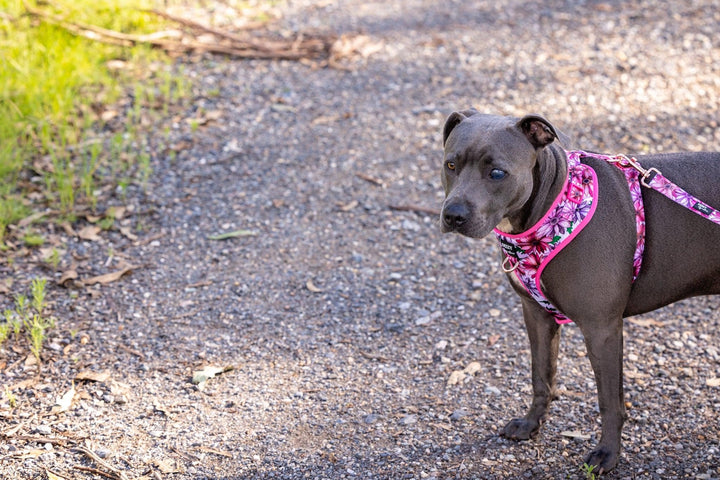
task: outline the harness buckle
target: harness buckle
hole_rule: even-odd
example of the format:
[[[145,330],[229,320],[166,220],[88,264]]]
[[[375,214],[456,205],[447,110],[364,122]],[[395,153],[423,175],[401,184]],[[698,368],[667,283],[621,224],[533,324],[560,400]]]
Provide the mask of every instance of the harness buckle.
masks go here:
[[[612,163],[618,163],[622,167],[631,167],[640,173],[640,184],[648,188],[652,188],[650,184],[657,175],[661,175],[661,172],[657,168],[653,167],[646,169],[640,165],[636,158],[627,156],[623,154],[619,154],[608,161]]]
[[[642,185],[648,188],[652,188],[650,184],[657,175],[661,175],[661,171],[653,167],[646,170],[642,175],[640,182]]]

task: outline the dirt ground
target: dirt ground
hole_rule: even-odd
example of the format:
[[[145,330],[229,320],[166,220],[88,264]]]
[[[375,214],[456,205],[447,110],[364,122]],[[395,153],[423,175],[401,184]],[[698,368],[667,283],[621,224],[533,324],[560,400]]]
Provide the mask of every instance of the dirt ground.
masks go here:
[[[172,149],[152,149],[153,173],[146,188],[134,184],[103,207],[120,209],[116,228],[88,240],[59,227],[47,227],[65,247],[58,270],[49,270],[34,250],[0,264],[0,276],[12,275],[14,291],[28,291],[30,278],[48,277],[52,316],[56,318],[38,367],[22,345],[7,341],[0,349],[0,477],[10,479],[439,479],[582,478],[582,456],[598,441],[599,425],[595,385],[580,333],[572,325],[565,327],[559,370],[561,394],[538,438],[517,444],[498,436],[505,422],[524,413],[530,402],[529,353],[518,302],[501,272],[494,239],[474,241],[439,233],[441,128],[448,113],[473,106],[484,112],[519,116],[531,112],[543,114],[584,149],[614,153],[720,149],[720,6],[715,2],[526,1],[332,0],[283,3],[277,32],[317,31],[363,38],[356,50],[332,68],[310,62],[238,60],[210,56],[182,67],[195,86],[186,110],[147,128],[149,138],[168,130]],[[720,317],[717,296],[690,300],[626,321],[625,396],[630,409],[620,466],[603,479],[720,479]],[[128,269],[121,278],[106,283],[57,285],[62,274],[73,266],[81,280]],[[0,294],[0,308],[11,308],[12,296]],[[72,226],[76,233],[89,224],[82,218]],[[212,378],[198,384],[200,370]]]

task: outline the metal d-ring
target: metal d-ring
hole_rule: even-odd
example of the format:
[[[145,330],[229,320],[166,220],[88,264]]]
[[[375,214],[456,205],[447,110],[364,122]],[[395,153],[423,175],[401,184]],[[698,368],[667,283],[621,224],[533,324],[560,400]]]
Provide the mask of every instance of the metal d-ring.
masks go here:
[[[512,257],[506,256],[505,260],[503,261],[501,266],[502,270],[506,273],[510,273],[517,269],[520,263],[518,260],[512,267],[507,267],[506,264],[511,258]]]

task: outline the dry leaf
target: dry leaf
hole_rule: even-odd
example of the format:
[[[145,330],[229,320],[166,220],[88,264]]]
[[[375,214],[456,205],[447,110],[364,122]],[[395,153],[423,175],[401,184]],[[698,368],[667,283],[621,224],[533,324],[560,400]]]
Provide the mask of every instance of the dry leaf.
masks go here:
[[[452,386],[461,383],[466,377],[466,375],[464,371],[460,370],[457,370],[452,372],[447,382],[447,386]]]
[[[45,472],[48,480],[68,480],[68,478],[66,477],[61,476],[45,468]]]
[[[482,370],[482,365],[478,362],[471,362],[464,370],[465,373],[469,375],[474,375],[478,372]]]
[[[22,228],[29,225],[37,220],[38,220],[48,214],[50,212],[36,212],[29,216],[20,220],[18,223],[18,227]]]
[[[118,114],[117,110],[109,109],[103,111],[100,116],[102,121],[105,122],[109,121],[118,116]]]
[[[340,210],[344,212],[347,212],[354,209],[354,208],[358,206],[359,202],[356,200],[352,200],[352,201],[344,205],[340,205]]]
[[[209,121],[215,121],[219,120],[223,117],[224,113],[224,111],[220,110],[210,110],[205,113],[205,118]]]
[[[132,241],[135,241],[139,238],[134,234],[132,233],[129,227],[122,227],[119,229],[121,234],[122,234],[127,238]]]
[[[106,213],[106,217],[108,216],[112,216],[115,220],[120,220],[125,217],[126,211],[127,211],[127,207],[123,206],[111,206],[113,207],[109,207]]]
[[[229,371],[233,370],[233,366],[219,367],[209,365],[204,367],[200,370],[193,372],[192,383],[198,385],[198,388],[202,389],[206,381],[216,376]]]
[[[332,57],[336,60],[342,58],[351,56],[354,54],[358,54],[365,58],[383,49],[382,43],[376,41],[372,41],[371,38],[365,35],[358,35],[354,36],[348,35],[343,35],[331,46],[331,51]]]
[[[75,387],[73,382],[71,389],[62,396],[57,398],[56,405],[51,409],[52,413],[60,413],[68,411],[70,408],[76,392]]]
[[[460,383],[469,375],[471,376],[482,370],[482,365],[478,362],[471,362],[462,370],[457,370],[452,372],[447,382],[447,386],[451,386]]]
[[[720,378],[716,377],[712,377],[714,378],[708,378],[706,381],[706,385],[712,387],[716,387],[720,386]]]
[[[578,431],[564,431],[560,433],[562,434],[560,435],[570,438],[584,440],[590,440],[591,436]]]
[[[66,270],[61,276],[58,280],[56,284],[66,287],[72,286],[73,282],[78,279],[78,275],[77,271],[73,270]]]
[[[94,241],[98,241],[101,237],[98,236],[98,234],[101,230],[101,227],[90,225],[83,228],[77,233],[80,238],[85,240]]]
[[[140,268],[137,266],[130,265],[115,272],[110,273],[98,276],[92,277],[83,281],[84,285],[105,284],[114,282],[120,279],[124,275],[129,272],[138,268]]]
[[[124,395],[126,396],[130,394],[133,388],[129,385],[115,380],[110,380],[109,382],[111,394],[115,396],[120,396]]]
[[[106,382],[110,377],[110,373],[107,371],[97,372],[89,370],[83,370],[76,375],[75,380],[80,381],[85,380],[95,382]]]
[[[77,236],[77,233],[73,228],[69,222],[62,222],[61,226],[67,235],[74,237]]]
[[[316,293],[320,293],[324,290],[314,285],[313,281],[311,279],[306,282],[306,288],[311,292]]]
[[[181,469],[179,469],[178,464],[174,460],[170,459],[165,460],[153,459],[152,461],[153,465],[157,467],[159,471],[163,474],[179,473],[183,473]]]

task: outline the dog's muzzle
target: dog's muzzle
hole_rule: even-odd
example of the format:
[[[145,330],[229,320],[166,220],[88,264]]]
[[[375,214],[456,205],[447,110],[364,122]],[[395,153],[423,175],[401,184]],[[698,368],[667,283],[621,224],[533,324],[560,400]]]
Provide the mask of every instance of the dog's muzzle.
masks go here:
[[[453,231],[457,231],[467,224],[471,214],[469,207],[463,203],[452,203],[443,207],[442,216],[442,223],[444,231],[448,232]]]

